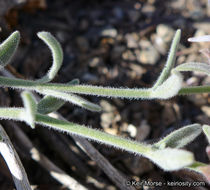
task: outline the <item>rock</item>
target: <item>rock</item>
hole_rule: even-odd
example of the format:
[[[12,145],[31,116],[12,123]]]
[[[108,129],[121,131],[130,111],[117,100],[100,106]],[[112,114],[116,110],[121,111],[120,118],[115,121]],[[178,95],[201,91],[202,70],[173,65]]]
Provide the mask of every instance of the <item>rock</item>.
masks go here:
[[[180,10],[184,10],[186,7],[186,2],[182,0],[178,0],[174,1],[171,1],[169,4],[169,5],[171,8],[176,10],[176,9]]]
[[[164,55],[169,51],[169,48],[175,32],[172,28],[164,24],[160,24],[157,26],[156,33],[157,34],[153,34],[151,37],[151,38],[153,42],[155,47],[156,47],[157,51]]]
[[[77,37],[76,42],[78,47],[81,52],[87,52],[89,49],[89,44],[88,40],[84,37],[80,36],[81,37]]]
[[[101,62],[102,64],[103,60],[99,57],[94,57],[90,59],[88,65],[91,67],[98,67]]]
[[[122,54],[122,58],[127,61],[136,61],[136,57],[132,51],[128,50],[127,50]]]
[[[100,105],[102,108],[103,112],[101,116],[101,125],[104,129],[105,130],[106,128],[110,128],[112,124],[113,125],[114,124],[121,119],[121,118],[118,112],[117,111],[116,107],[112,105],[108,102],[104,100],[102,100],[101,102],[100,100]],[[114,129],[110,129],[110,133],[114,132]]]
[[[204,16],[203,10],[202,9],[198,9],[196,10],[191,12],[190,14],[190,18],[191,18],[195,20],[201,20]]]
[[[210,116],[210,107],[208,106],[202,106],[201,109],[209,118]]]
[[[127,128],[127,132],[129,133],[131,137],[134,137],[132,138],[136,137],[137,131],[137,129],[134,125],[130,124],[129,124]]]
[[[208,101],[207,103],[208,99],[202,94],[193,94],[189,96],[186,97],[190,100],[190,101],[194,103],[195,105],[201,107],[199,106],[207,105]]]
[[[118,131],[117,128],[111,128],[105,127],[104,130],[105,132],[113,135],[117,135]]]
[[[140,40],[139,43],[139,47],[142,49],[149,49],[152,45],[150,41],[146,40]]]
[[[142,76],[145,72],[146,74],[146,69],[139,65],[138,64],[130,63],[129,66],[132,71],[133,72],[134,72],[136,76]]]
[[[103,113],[101,116],[101,125],[104,129],[105,130],[107,128],[113,128],[117,127],[116,124],[117,122],[121,120],[121,117],[118,112],[114,113],[115,112],[109,112],[107,113]]]
[[[169,42],[170,44],[172,40],[175,32],[174,29],[173,30],[170,26],[163,24],[159,24],[157,27],[156,31],[157,37],[161,38],[163,41],[163,42],[167,43]]]
[[[120,34],[118,34],[116,38],[116,41],[120,43],[123,41],[124,41],[124,35]]]
[[[141,13],[148,17],[152,17],[155,11],[155,7],[153,5],[145,4],[142,8],[141,12],[143,12]]]
[[[201,30],[208,34],[210,33],[210,23],[208,22],[198,22],[194,23],[192,27],[198,29],[196,30]]]
[[[100,102],[100,106],[101,106],[103,111],[106,112],[114,112],[116,109],[116,107],[112,105],[107,101],[105,100],[101,100]]]
[[[190,18],[194,20],[200,20],[205,16],[205,12],[204,14],[203,10],[201,6],[201,3],[199,1],[195,0],[190,0],[192,1],[187,3],[191,6],[186,6],[191,8],[190,9],[189,12],[188,10],[189,16]]]
[[[139,44],[141,48],[141,50],[136,49],[135,52],[137,60],[138,61],[143,64],[149,64],[153,65],[159,60],[160,56],[160,54],[158,52],[150,42],[146,40],[141,40]]]
[[[165,55],[168,50],[168,46],[167,45],[162,38],[160,38],[157,34],[153,34],[152,36],[151,34],[151,39],[154,45],[154,46],[157,50],[157,51],[163,55]]]
[[[199,56],[196,54],[191,54],[189,55],[188,55],[185,61],[186,63],[189,62],[195,62],[197,57]]]
[[[194,85],[196,85],[194,86],[199,85],[199,83],[198,78],[193,76],[194,77],[191,77],[188,79],[186,81],[187,86],[191,86]]]
[[[129,34],[129,33],[125,35],[125,38],[127,43],[127,47],[130,48],[138,48],[138,42],[139,38],[137,34],[135,33],[133,33]]]
[[[199,29],[195,32],[194,37],[204,36],[202,35],[207,35],[207,34],[204,30],[200,29]]]
[[[110,26],[108,27],[107,27],[103,29],[102,30],[100,34],[103,38],[104,37],[116,38],[118,33],[116,29]]]
[[[114,113],[112,112],[108,112],[110,113],[103,113],[101,116],[101,123],[100,123],[103,128],[106,129],[104,128],[109,128],[111,125],[114,119]]]

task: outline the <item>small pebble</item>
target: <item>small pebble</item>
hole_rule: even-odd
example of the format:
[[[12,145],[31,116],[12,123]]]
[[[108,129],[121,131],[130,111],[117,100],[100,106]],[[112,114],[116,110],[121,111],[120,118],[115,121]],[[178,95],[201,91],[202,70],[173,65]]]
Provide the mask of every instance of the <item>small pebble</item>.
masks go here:
[[[149,64],[154,65],[159,60],[160,56],[159,52],[156,49],[149,41],[145,40],[141,40],[139,44],[141,48],[141,50],[136,49],[135,51],[136,57],[139,62],[143,64]]]
[[[108,27],[104,28],[101,32],[101,36],[104,37],[116,38],[118,33],[116,29],[112,27]]]
[[[167,25],[163,24],[159,24],[156,29],[157,36],[163,40],[163,41],[167,43],[170,42],[170,44],[172,40],[175,32],[174,29]]]
[[[129,34],[129,33],[125,35],[125,38],[127,42],[127,47],[130,48],[138,48],[138,41],[139,39],[136,33]]]

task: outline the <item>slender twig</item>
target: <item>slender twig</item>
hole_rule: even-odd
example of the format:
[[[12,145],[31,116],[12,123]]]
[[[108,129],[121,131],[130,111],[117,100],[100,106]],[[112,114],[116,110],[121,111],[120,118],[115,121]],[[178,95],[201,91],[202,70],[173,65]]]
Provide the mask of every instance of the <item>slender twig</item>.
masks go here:
[[[49,134],[48,129],[42,128],[40,128],[39,131],[43,137],[43,140],[46,142],[51,144],[50,148],[54,150],[55,152],[59,154],[59,155],[65,162],[70,168],[75,167],[76,167],[76,172],[74,169],[74,172],[78,174],[85,173],[88,175],[89,171],[89,169],[85,163],[79,158],[79,155],[75,154],[75,152],[71,150],[67,144],[60,138],[59,134],[55,133],[52,130],[49,136]],[[80,176],[85,178],[87,176]]]
[[[43,168],[47,170],[52,177],[67,188],[71,190],[76,190],[80,189],[83,190],[87,190],[87,188],[80,184],[80,183],[70,176],[64,171],[57,166],[48,158],[40,152],[39,151],[33,144],[30,140],[16,123],[10,121],[6,121],[13,124],[10,124],[14,126],[13,131],[14,129],[14,136],[16,137],[23,147],[23,149],[26,149],[28,153],[29,152],[32,159],[40,164]]]
[[[12,175],[17,190],[31,190],[31,188],[28,180],[27,175],[23,166],[18,155],[11,142],[8,136],[2,126],[0,124],[0,139],[1,137],[0,144],[0,152],[4,159]]]

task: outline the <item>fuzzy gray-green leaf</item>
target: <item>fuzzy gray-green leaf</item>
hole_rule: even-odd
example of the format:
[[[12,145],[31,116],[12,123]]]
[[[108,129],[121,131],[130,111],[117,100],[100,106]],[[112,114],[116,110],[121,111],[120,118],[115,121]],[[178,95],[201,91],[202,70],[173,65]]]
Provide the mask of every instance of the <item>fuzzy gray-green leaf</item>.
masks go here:
[[[203,125],[203,131],[207,138],[210,145],[210,126],[208,125]]]
[[[192,71],[201,72],[207,74],[209,77],[210,75],[210,65],[205,63],[194,62],[190,62],[188,63],[184,63],[174,68],[173,71]]]
[[[179,28],[176,32],[172,42],[168,58],[164,67],[160,75],[157,80],[153,86],[154,89],[158,87],[160,85],[169,77],[170,73],[174,66],[176,58],[176,54],[177,50],[180,40],[181,35],[181,31]]]
[[[21,95],[24,105],[26,114],[22,116],[25,121],[32,127],[30,128],[35,128],[35,118],[37,111],[37,105],[36,101],[34,97],[30,92],[26,91],[24,91]]]
[[[154,89],[152,88],[151,94],[150,96],[154,98],[163,99],[167,99],[173,97],[178,94],[178,93],[182,86],[183,78],[180,72],[174,72],[170,77],[166,79],[163,83],[156,88]]]
[[[40,32],[37,34],[39,38],[43,40],[50,49],[52,53],[53,61],[52,65],[47,74],[42,78],[38,80],[37,81],[45,83],[50,81],[54,78],[61,66],[63,61],[63,52],[59,42],[48,32]]]
[[[0,67],[5,67],[9,62],[15,53],[17,48],[19,44],[20,39],[20,35],[18,31],[13,32],[2,44],[1,42],[0,49]]]
[[[194,156],[191,152],[179,149],[165,148],[166,149],[158,150],[159,149],[150,152],[146,157],[152,160],[153,162],[166,171],[174,170],[178,170],[184,167],[191,165],[194,161]]]
[[[161,149],[168,148],[166,147],[175,148],[181,148],[183,147],[194,140],[200,133],[201,135],[202,129],[202,128],[200,124],[193,124],[181,128],[181,129],[176,130],[168,135],[158,142],[153,145],[155,147]]]
[[[50,113],[57,110],[65,104],[65,101],[49,95],[46,95],[45,97],[40,100],[37,106],[37,110],[39,113],[46,114]],[[75,85],[79,84],[79,79],[73,79],[73,80],[67,83],[68,84]]]
[[[54,98],[55,97],[72,103],[86,109],[92,111],[100,112],[101,111],[101,107],[96,104],[89,102],[91,101],[86,100],[83,98],[79,96],[75,95],[71,93],[67,93],[58,91],[50,90],[38,90],[36,91],[42,94],[50,96],[52,93]]]
[[[38,107],[37,112],[38,112],[42,114],[47,114],[57,110],[65,104],[65,101],[54,97],[52,96],[47,95],[38,103]]]

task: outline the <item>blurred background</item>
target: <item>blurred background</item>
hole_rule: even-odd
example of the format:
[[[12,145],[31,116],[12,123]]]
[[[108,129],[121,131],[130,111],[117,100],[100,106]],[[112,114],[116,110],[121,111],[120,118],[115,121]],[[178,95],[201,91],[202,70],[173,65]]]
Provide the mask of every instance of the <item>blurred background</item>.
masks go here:
[[[180,28],[182,32],[181,42],[177,54],[177,65],[186,62],[194,61],[201,62],[208,62],[207,57],[199,51],[208,48],[210,43],[190,43],[186,40],[190,37],[210,34],[210,11],[207,0],[105,0],[79,0],[75,1],[63,0],[0,0],[0,40],[3,41],[12,31],[19,30],[21,34],[21,43],[14,58],[6,69],[16,77],[27,79],[36,79],[41,77],[46,73],[52,62],[50,51],[42,41],[37,38],[36,33],[40,31],[49,31],[56,37],[63,47],[64,55],[63,65],[53,82],[65,83],[75,78],[79,78],[81,83],[116,87],[149,87],[154,83],[162,69],[167,58],[169,47],[176,29]],[[68,135],[60,133],[38,126],[34,130],[22,123],[2,120],[1,123],[5,128],[21,159],[28,175],[29,180],[34,189],[47,190],[58,190],[71,189],[51,175],[52,168],[42,160],[37,162],[30,153],[30,147],[35,147],[52,164],[66,174],[88,189],[103,190],[132,189],[133,187],[123,187],[113,178],[117,176],[108,171],[100,161],[105,163],[104,159],[115,168],[123,179],[159,181],[165,182],[169,180],[180,181],[199,180],[190,174],[183,171],[168,173],[164,172],[146,159],[99,144],[91,142],[92,148],[86,148]],[[207,93],[198,95],[183,96],[164,101],[156,100],[149,101],[136,100],[110,99],[90,96],[84,97],[94,102],[100,104],[103,110],[101,113],[93,113],[67,103],[57,112],[70,121],[99,129],[111,134],[149,143],[153,143],[170,132],[185,125],[193,123],[210,123],[210,97]],[[22,103],[19,91],[6,88],[0,88],[0,106],[21,107]],[[195,153],[196,160],[209,163],[205,150],[208,141],[202,135],[186,148]],[[15,189],[9,170],[1,157],[0,182],[0,190]],[[183,85],[208,85],[210,81],[205,75],[198,73],[185,73],[185,81]],[[153,189],[150,187],[134,187],[137,189]],[[154,189],[168,189],[168,187],[155,187]],[[183,189],[180,187],[173,187],[170,189]],[[203,187],[197,187],[194,189],[208,189]],[[29,147],[26,142],[31,143]],[[95,152],[91,155],[91,150]],[[58,178],[62,180],[62,175]]]

